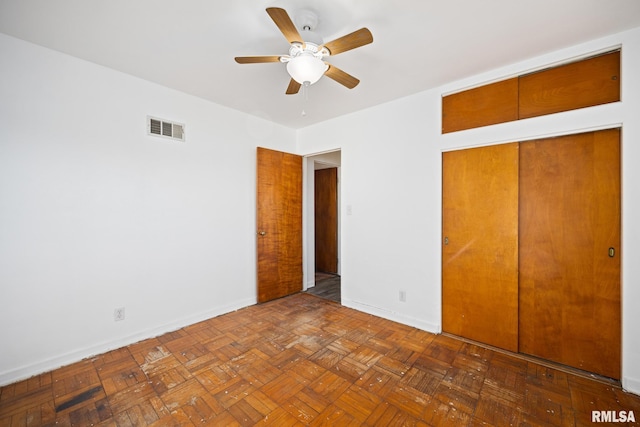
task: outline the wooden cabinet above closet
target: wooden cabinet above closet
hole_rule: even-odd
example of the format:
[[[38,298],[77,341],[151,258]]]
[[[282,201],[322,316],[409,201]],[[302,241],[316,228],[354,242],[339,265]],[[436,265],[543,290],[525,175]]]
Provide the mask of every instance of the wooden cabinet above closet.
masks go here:
[[[522,119],[592,106],[613,102],[620,100],[620,51],[606,54],[519,77],[519,118]]]
[[[444,97],[442,103],[442,132],[444,133],[518,120],[518,78],[512,78],[461,92]]]
[[[442,104],[442,134],[446,133],[485,126],[613,102],[620,101],[620,51],[614,51],[597,56],[486,85],[443,97]]]

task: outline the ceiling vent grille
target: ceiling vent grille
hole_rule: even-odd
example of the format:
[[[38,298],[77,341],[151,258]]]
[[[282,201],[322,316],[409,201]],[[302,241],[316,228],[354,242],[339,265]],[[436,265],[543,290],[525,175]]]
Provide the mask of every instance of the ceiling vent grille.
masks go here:
[[[149,116],[147,119],[147,129],[149,135],[159,136],[181,141],[185,141],[184,124],[177,123]]]

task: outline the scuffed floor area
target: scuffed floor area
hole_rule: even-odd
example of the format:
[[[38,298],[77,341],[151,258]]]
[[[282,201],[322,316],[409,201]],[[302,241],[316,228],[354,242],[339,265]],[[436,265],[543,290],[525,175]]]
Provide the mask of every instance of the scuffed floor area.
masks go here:
[[[640,399],[612,384],[572,374],[443,335],[436,335],[357,311],[303,292],[291,296],[240,310],[0,388],[0,426],[187,426],[308,425],[431,426],[590,425],[593,411],[605,411],[602,416],[640,416]]]

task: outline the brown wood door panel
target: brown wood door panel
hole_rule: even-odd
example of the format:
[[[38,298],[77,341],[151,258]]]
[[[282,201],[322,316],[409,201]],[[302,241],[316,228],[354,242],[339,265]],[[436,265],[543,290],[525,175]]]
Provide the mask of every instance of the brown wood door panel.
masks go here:
[[[518,119],[518,78],[513,78],[442,97],[442,133],[446,133],[516,120]]]
[[[258,147],[257,155],[257,284],[258,302],[264,302],[298,292],[302,289],[303,276],[302,261],[302,157],[295,155]]]
[[[620,100],[620,50],[580,61],[544,70],[519,77],[519,118],[521,119],[549,114],[613,102]]]
[[[620,378],[620,351],[621,329],[620,298],[620,159],[619,130],[616,129],[521,143],[520,151],[520,318],[519,341],[520,351],[614,378]],[[615,248],[615,257],[609,257],[609,247]]]
[[[337,167],[316,170],[314,178],[315,208],[315,270],[328,273],[338,273],[337,235],[337,216],[338,212],[337,207]]]
[[[518,143],[512,143],[443,153],[443,224],[442,281],[443,331],[513,351],[518,349]]]

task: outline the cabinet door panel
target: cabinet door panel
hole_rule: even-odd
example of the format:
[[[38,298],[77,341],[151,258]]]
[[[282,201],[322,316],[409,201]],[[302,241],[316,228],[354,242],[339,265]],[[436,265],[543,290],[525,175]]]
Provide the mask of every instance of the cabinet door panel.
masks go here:
[[[620,351],[621,329],[620,298],[620,163],[619,130],[616,129],[521,143],[520,151],[520,312],[519,345],[522,352],[614,378],[620,378]],[[615,250],[612,258],[609,253],[609,247]]]
[[[443,250],[442,255],[443,305],[443,331],[513,351],[518,351],[518,177],[518,143],[500,145],[443,153]]]
[[[620,51],[610,53],[519,77],[519,118],[522,119],[613,102],[620,100]]]
[[[490,84],[443,97],[442,104],[442,133],[446,133],[516,120],[518,119],[518,78],[503,81]]]

